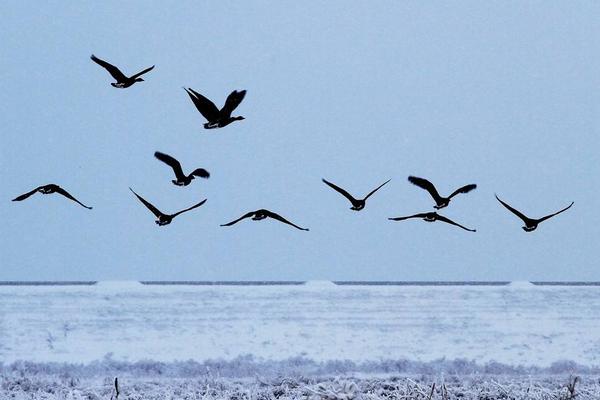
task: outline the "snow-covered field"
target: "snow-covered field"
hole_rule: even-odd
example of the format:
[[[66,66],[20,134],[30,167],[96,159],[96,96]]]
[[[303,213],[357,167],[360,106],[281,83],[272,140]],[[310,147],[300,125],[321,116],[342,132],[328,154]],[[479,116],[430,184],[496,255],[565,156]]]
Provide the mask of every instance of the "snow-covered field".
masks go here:
[[[600,365],[600,287],[545,287],[525,285],[493,286],[336,286],[330,283],[316,283],[298,286],[161,286],[143,285],[136,282],[114,282],[88,286],[16,287],[0,286],[0,360],[9,363],[17,360],[73,362],[91,362],[112,354],[112,359],[135,361],[149,359],[160,361],[223,359],[228,360],[247,355],[270,360],[282,360],[298,356],[317,361],[337,360],[368,361],[405,359],[415,361],[461,358],[481,362],[494,361],[511,365],[548,366],[557,361],[568,360],[587,366]]]
[[[112,376],[119,375],[128,398],[215,398],[226,396],[239,398],[310,397],[327,397],[338,389],[352,399],[351,392],[400,398],[411,390],[414,398],[427,398],[432,383],[437,383],[434,399],[446,383],[449,398],[468,398],[484,391],[497,393],[486,398],[511,398],[510,390],[516,398],[560,398],[571,373],[581,375],[579,398],[600,398],[600,287],[533,286],[524,282],[503,286],[337,286],[326,281],[293,286],[157,286],[128,282],[113,282],[87,286],[0,286],[0,398],[33,398],[32,393],[47,393],[39,398],[110,398]],[[186,395],[168,397],[165,390]],[[335,376],[341,377],[343,383],[333,381]]]
[[[237,380],[207,377],[203,376],[195,379],[171,379],[165,378],[143,379],[120,379],[118,399],[155,400],[186,399],[229,399],[240,400],[295,399],[318,400],[324,399],[337,400],[365,399],[450,400],[494,400],[498,399],[527,400],[597,400],[600,395],[600,383],[592,377],[567,377],[563,379],[555,377],[532,378],[480,377],[443,378],[419,377],[326,378],[286,377],[267,380],[258,378]],[[112,379],[81,379],[71,376],[62,376],[57,379],[16,377],[0,377],[0,398],[21,400],[30,399],[61,400],[100,400],[117,399]]]

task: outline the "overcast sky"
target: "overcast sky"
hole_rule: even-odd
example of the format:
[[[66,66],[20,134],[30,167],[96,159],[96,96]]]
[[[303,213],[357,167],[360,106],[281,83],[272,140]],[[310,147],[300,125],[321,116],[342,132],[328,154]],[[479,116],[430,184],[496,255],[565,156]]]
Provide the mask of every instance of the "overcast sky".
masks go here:
[[[1,200],[0,280],[142,279],[147,280],[465,280],[600,280],[598,249],[600,234],[599,200],[600,2],[441,2],[355,1],[175,2],[161,6],[144,2],[54,2],[1,2],[0,52]],[[477,190],[457,197],[440,213],[478,231],[474,234],[439,222],[431,224],[418,220],[391,222],[386,218],[433,210],[430,195],[407,182],[408,174],[428,178],[446,195],[464,184],[478,183]],[[249,91],[236,113],[247,118],[222,129],[208,131],[182,86],[191,87],[221,105],[234,88]],[[210,180],[198,180],[183,188],[171,185],[172,171],[152,156],[157,149],[177,157],[187,172],[200,166],[212,172]],[[132,74],[156,63],[144,81],[124,90],[112,88],[110,75],[88,58],[93,53]],[[151,213],[131,194],[128,186],[169,214],[208,197],[206,205],[176,218],[171,225],[158,228]],[[496,202],[494,193],[531,217],[540,217],[576,202],[572,209],[542,224],[534,233],[524,233],[521,221]],[[244,221],[230,228],[218,226],[260,207],[274,211],[311,230],[307,233],[273,221]],[[320,182],[325,177],[361,197],[390,177],[391,182],[370,198],[364,211],[349,211],[350,203]],[[36,195],[19,204],[10,199],[45,183],[57,183],[94,209],[89,211],[57,195]]]

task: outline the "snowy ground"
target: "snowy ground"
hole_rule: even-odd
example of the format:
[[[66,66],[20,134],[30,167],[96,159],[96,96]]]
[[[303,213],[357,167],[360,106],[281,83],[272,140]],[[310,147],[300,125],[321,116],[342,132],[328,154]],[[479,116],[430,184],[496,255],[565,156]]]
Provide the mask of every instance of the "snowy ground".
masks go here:
[[[548,376],[541,378],[520,378],[497,376],[453,377],[433,377],[423,376],[401,377],[353,377],[335,378],[321,377],[317,378],[293,377],[266,379],[257,378],[236,380],[203,376],[195,379],[156,378],[152,379],[119,379],[119,399],[165,400],[170,399],[233,399],[237,400],[296,399],[318,400],[325,399],[337,400],[366,399],[463,400],[527,399],[534,400],[597,400],[600,395],[600,385],[597,378],[587,376],[581,377],[562,377]],[[113,379],[81,379],[71,376],[62,376],[57,378],[0,376],[0,395],[2,399],[89,400],[116,399]]]
[[[84,363],[102,359],[109,353],[116,360],[137,361],[147,359],[158,361],[223,359],[228,360],[247,355],[269,360],[284,360],[298,356],[317,361],[337,360],[366,361],[393,360],[430,361],[443,358],[475,360],[481,363],[493,361],[509,365],[531,365],[544,367],[558,361],[569,360],[585,366],[600,366],[600,287],[545,287],[524,285],[475,287],[379,286],[337,286],[325,283],[300,286],[151,286],[136,283],[102,283],[94,286],[16,287],[0,286],[0,361],[8,363],[18,360],[42,362],[51,361]]]
[[[504,286],[336,286],[330,283],[313,283],[302,286],[146,286],[131,281],[84,286],[0,286],[0,399],[110,399],[113,394],[112,376],[121,379],[121,399],[284,399],[288,398],[371,399],[443,399],[570,399],[567,385],[575,374],[580,377],[575,386],[578,399],[600,399],[600,287],[541,287],[523,283]]]

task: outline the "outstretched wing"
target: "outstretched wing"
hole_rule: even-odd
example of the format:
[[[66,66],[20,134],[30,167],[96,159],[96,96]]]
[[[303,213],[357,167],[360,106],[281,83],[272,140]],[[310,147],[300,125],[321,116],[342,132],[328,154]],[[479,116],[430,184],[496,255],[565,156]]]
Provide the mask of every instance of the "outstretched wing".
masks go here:
[[[182,180],[186,178],[183,172],[180,162],[173,157],[169,155],[157,151],[154,154],[155,158],[161,161],[170,166],[173,170],[177,179]]]
[[[223,107],[221,110],[222,117],[229,117],[236,107],[241,103],[244,98],[246,94],[246,90],[238,91],[235,90],[229,94]]]
[[[300,227],[297,225],[291,222],[279,215],[273,212],[266,210],[266,212],[267,216],[274,219],[284,223],[292,226],[300,230],[307,231],[309,231],[309,229]]]
[[[67,192],[67,191],[60,187],[57,187],[56,191],[55,189],[55,192],[60,194],[71,200],[76,202],[85,208],[90,209],[92,209],[92,207],[87,206],[82,203],[74,197]]]
[[[399,221],[400,221],[413,218],[423,218],[427,216],[429,214],[427,213],[420,213],[414,215],[402,217],[388,218],[388,220]]]
[[[521,219],[526,223],[531,220],[527,217],[523,214],[506,203],[504,202],[495,194],[496,199],[505,207],[510,211]]]
[[[204,204],[207,200],[208,199],[204,199],[204,200],[198,203],[193,206],[186,209],[180,211],[172,215],[171,217],[175,217],[178,215],[196,208]]]
[[[107,70],[111,75],[114,79],[120,82],[126,80],[127,78],[117,67],[105,61],[98,58],[94,55],[92,53],[91,58],[92,60]]]
[[[246,218],[248,218],[254,216],[255,212],[253,211],[251,212],[249,212],[237,219],[228,223],[220,225],[221,226],[229,226],[233,225],[242,220]]]
[[[471,184],[464,186],[454,191],[449,197],[450,198],[454,197],[455,195],[463,193],[467,193],[477,188],[477,185],[475,184]]]
[[[190,174],[192,175],[203,178],[207,179],[210,177],[210,173],[206,170],[201,168],[199,168],[195,170]]]
[[[441,198],[435,187],[432,183],[425,179],[413,176],[409,176],[408,179],[411,183],[423,189],[427,190],[436,202],[437,203]]]
[[[561,213],[571,208],[574,203],[573,201],[569,206],[559,211],[549,215],[543,217],[539,219],[538,218],[538,223],[542,222],[543,221]]]
[[[29,192],[23,194],[13,199],[12,201],[21,201],[26,199],[38,191],[41,187],[41,186],[34,189]]]
[[[438,220],[461,228],[468,231],[472,232],[476,232],[476,230],[467,228],[451,220],[446,217],[442,216],[438,214],[437,219]]]
[[[135,79],[148,72],[154,69],[155,65],[152,66],[141,71],[136,74],[131,76],[130,79]]]
[[[356,202],[357,200],[345,190],[330,182],[324,179],[322,179],[323,182],[341,194],[345,197],[352,203]]]
[[[392,179],[389,179],[389,180],[385,182],[370,192],[363,200],[365,200],[365,201],[373,194],[390,181]]]
[[[129,188],[132,192],[158,219],[161,215],[165,215],[163,213],[150,203],[137,194],[133,189]]]
[[[184,87],[184,88],[193,102],[198,111],[209,121],[214,121],[219,119],[220,114],[219,110],[214,103],[205,97],[191,89],[192,88],[188,89]]]

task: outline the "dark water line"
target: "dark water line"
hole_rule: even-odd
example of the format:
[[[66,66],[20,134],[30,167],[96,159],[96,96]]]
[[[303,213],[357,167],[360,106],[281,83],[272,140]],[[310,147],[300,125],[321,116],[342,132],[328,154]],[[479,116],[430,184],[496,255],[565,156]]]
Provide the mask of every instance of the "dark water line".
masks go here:
[[[505,286],[509,285],[512,281],[332,281],[333,284],[341,286]],[[304,285],[307,281],[139,281],[142,285],[157,286],[166,286],[170,285],[189,286],[295,286]],[[0,286],[90,286],[95,285],[99,281],[0,281]],[[600,286],[600,282],[596,281],[584,282],[586,281],[531,281],[530,283],[536,286]]]

